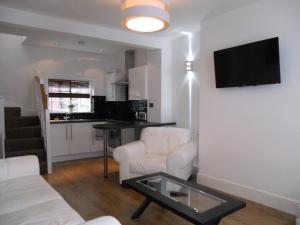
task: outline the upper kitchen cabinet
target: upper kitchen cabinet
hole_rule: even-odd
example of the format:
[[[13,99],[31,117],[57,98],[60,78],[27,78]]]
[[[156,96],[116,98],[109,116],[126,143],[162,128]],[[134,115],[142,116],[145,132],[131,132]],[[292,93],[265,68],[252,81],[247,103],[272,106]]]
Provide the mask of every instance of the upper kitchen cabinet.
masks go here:
[[[114,72],[112,73],[107,73],[105,78],[106,84],[106,101],[126,101],[126,87],[127,86],[123,85],[122,80],[124,79],[121,74],[122,73]]]
[[[148,100],[148,67],[146,66],[139,66],[141,67],[137,67],[130,69],[129,70],[129,100]]]

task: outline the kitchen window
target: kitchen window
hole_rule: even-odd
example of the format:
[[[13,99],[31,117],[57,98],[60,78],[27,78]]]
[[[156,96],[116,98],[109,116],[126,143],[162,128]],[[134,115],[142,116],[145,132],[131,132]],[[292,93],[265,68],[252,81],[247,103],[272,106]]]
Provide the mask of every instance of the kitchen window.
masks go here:
[[[91,85],[89,81],[70,80],[50,79],[48,81],[49,104],[49,108],[52,113],[87,113],[92,111],[91,102]]]

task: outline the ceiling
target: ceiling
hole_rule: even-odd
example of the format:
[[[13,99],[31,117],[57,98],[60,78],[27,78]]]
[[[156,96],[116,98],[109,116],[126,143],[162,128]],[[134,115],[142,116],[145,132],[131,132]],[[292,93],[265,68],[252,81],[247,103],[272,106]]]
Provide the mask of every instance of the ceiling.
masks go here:
[[[27,36],[23,43],[23,44],[28,45],[33,45],[49,47],[69,49],[78,51],[95,53],[102,55],[117,55],[123,52],[123,53],[127,50],[140,50],[144,49],[131,45],[115,42],[109,40],[90,38],[92,37],[85,37],[73,35],[58,33],[46,33],[44,32],[37,35],[33,35]],[[0,29],[1,31],[1,26]]]
[[[125,52],[127,50],[150,50],[153,48],[147,48],[138,46],[134,44],[123,43],[110,40],[77,35],[45,30],[41,31],[35,29],[21,28],[17,26],[5,25],[0,23],[0,33],[15,35],[24,37],[23,44],[28,45],[42,46],[47,47],[58,48],[94,53],[101,55],[118,55]]]
[[[49,16],[62,18],[70,20],[107,27],[114,29],[122,30],[120,23],[120,5],[121,0],[39,0],[0,0],[0,6],[4,6],[12,8]],[[169,29],[160,33],[146,34],[161,37],[168,37],[179,34],[177,32],[199,30],[201,20],[221,14],[261,0],[171,0],[171,23]]]

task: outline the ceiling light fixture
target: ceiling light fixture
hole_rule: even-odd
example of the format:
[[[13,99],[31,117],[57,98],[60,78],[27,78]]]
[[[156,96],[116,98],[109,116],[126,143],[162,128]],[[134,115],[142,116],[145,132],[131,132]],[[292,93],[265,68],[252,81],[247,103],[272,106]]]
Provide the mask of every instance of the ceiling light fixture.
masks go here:
[[[143,32],[153,32],[160,31],[166,29],[169,25],[170,16],[169,12],[170,6],[170,0],[122,0],[122,7],[121,5],[122,13],[122,25],[126,28],[132,31]]]

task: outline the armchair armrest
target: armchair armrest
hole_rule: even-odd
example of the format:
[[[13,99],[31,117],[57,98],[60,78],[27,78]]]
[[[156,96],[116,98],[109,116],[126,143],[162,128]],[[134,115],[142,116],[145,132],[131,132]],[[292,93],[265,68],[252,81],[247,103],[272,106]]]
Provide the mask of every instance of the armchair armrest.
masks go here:
[[[121,185],[123,181],[123,180],[131,178],[130,175],[130,171],[129,167],[130,161],[131,161],[136,158],[140,157],[146,154],[146,147],[143,141],[137,141],[119,147],[114,150],[113,155],[114,159],[119,162],[119,181]]]
[[[81,225],[121,225],[118,220],[113,217],[109,216],[105,216],[98,218],[82,223]]]
[[[19,157],[15,157],[11,158],[3,159],[0,160],[0,181],[21,177],[33,175],[39,175],[40,171],[38,158],[35,156],[23,156]]]
[[[171,168],[181,169],[185,168],[188,164],[192,162],[195,157],[197,153],[197,147],[195,143],[191,141],[178,147],[175,151],[168,155],[167,160],[167,168],[173,169]]]
[[[115,160],[119,162],[121,162],[127,160],[131,160],[138,157],[145,155],[146,151],[146,147],[143,141],[135,141],[135,142],[129,143],[125,145],[121,146],[120,146],[114,150],[113,155]]]

